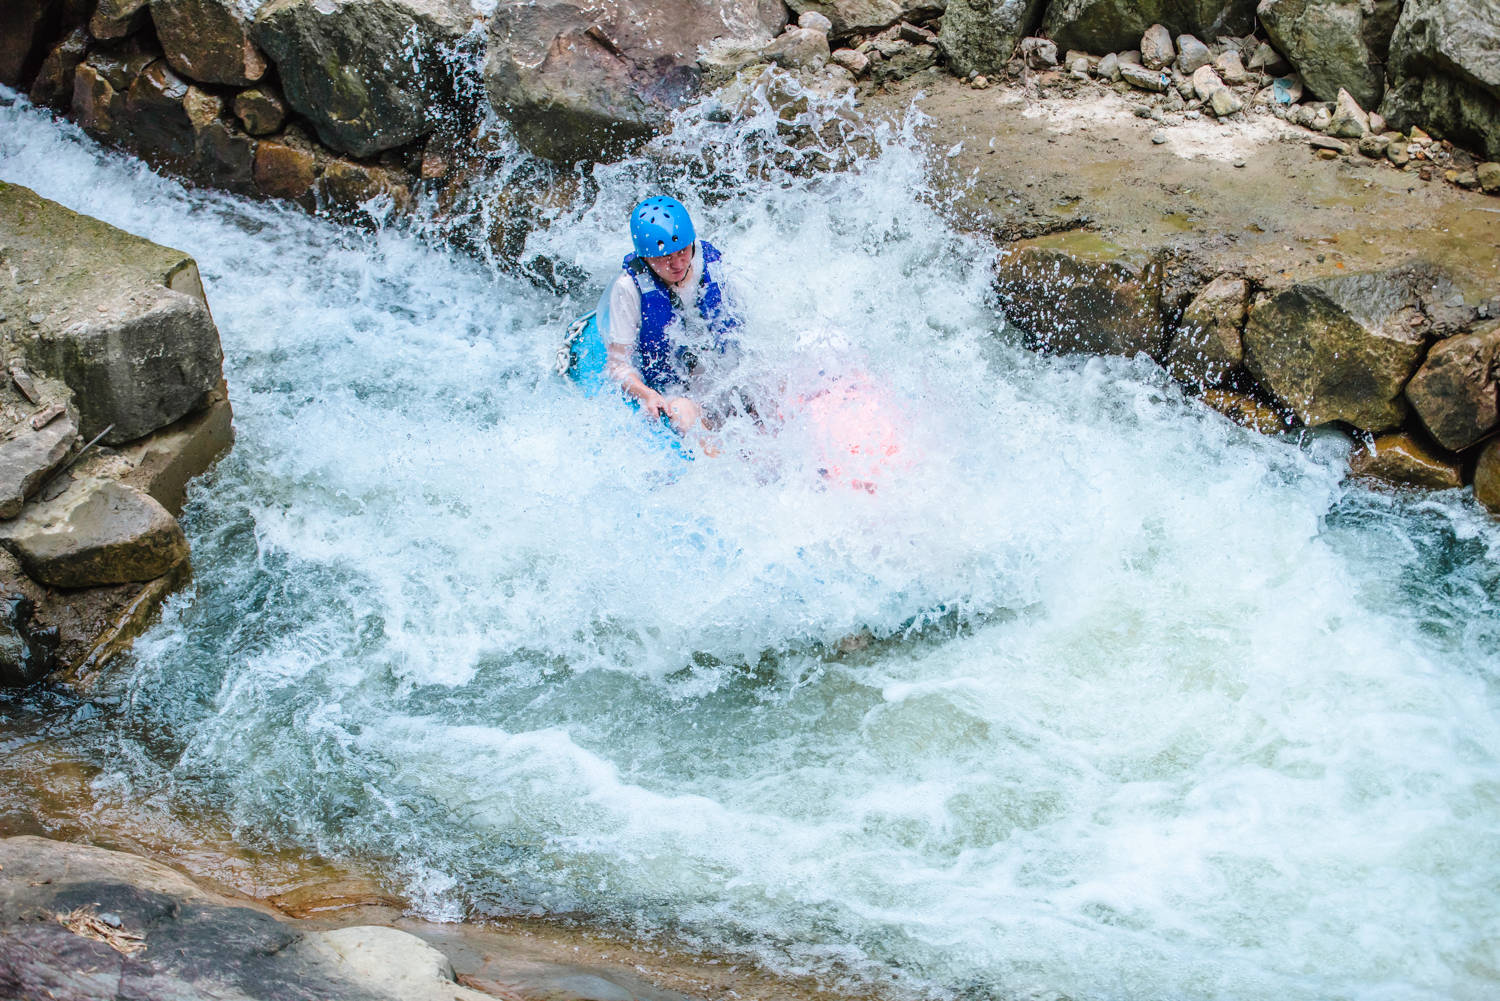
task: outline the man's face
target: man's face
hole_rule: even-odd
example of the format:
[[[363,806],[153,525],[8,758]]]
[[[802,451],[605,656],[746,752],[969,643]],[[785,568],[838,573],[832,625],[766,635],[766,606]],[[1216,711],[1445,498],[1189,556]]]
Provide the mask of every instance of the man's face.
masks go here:
[[[685,279],[690,269],[694,248],[690,246],[670,254],[645,258],[646,262],[660,279],[670,284],[679,284]]]

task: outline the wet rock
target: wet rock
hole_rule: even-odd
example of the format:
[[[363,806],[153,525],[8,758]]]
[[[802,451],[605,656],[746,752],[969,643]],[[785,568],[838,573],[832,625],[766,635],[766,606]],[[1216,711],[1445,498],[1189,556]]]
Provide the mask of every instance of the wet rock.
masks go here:
[[[1149,69],[1158,70],[1165,68],[1174,62],[1176,54],[1170,31],[1161,24],[1153,24],[1144,33],[1140,40],[1141,64]]]
[[[1251,309],[1244,334],[1246,366],[1255,379],[1308,426],[1340,421],[1368,431],[1379,432],[1399,427],[1408,409],[1402,389],[1420,362],[1427,335],[1427,321],[1421,310],[1421,286],[1432,279],[1421,269],[1398,269],[1391,271],[1309,280],[1258,297]]]
[[[1289,430],[1291,423],[1280,411],[1251,395],[1231,390],[1211,389],[1203,392],[1203,402],[1235,423],[1265,435],[1274,435]]]
[[[363,157],[400,146],[429,133],[453,108],[458,82],[453,54],[474,22],[471,8],[461,0],[273,0],[259,9],[251,28],[252,40],[275,62],[286,101],[312,123],[321,141],[339,151]]]
[[[43,61],[30,88],[29,97],[34,104],[60,111],[65,110],[71,105],[76,69],[86,56],[90,37],[85,29],[77,28],[50,51]]]
[[[253,136],[263,136],[273,134],[282,128],[286,121],[288,109],[285,102],[273,87],[261,86],[240,92],[234,97],[233,107],[234,113],[244,126],[246,132]]]
[[[1093,52],[1119,51],[1135,44],[1150,26],[1160,23],[1201,38],[1248,34],[1254,25],[1255,0],[1053,0],[1043,20],[1041,33],[1055,39],[1061,46]]]
[[[89,23],[90,34],[96,39],[107,40],[123,38],[138,31],[147,20],[149,0],[99,0]]]
[[[1462,485],[1461,468],[1458,462],[1433,451],[1406,432],[1377,436],[1368,447],[1354,452],[1350,460],[1350,475],[1380,480],[1391,484],[1437,490],[1458,488]]]
[[[1191,75],[1199,68],[1210,64],[1214,56],[1207,46],[1194,36],[1184,33],[1177,40],[1178,57],[1175,64],[1178,71],[1185,75]]]
[[[8,0],[0,9],[0,84],[15,88],[27,80],[43,58],[47,47],[54,39],[62,14],[62,3],[58,0]]]
[[[1475,499],[1493,513],[1500,515],[1500,438],[1492,438],[1481,450],[1474,474],[1473,485]]]
[[[1028,345],[1050,352],[1134,355],[1141,352],[1160,359],[1165,333],[1160,317],[1161,273],[1154,263],[1136,259],[1118,247],[1092,236],[1071,234],[1028,241],[1004,250],[996,261],[996,289],[1007,320],[1024,332]]]
[[[233,0],[151,0],[151,16],[166,59],[176,71],[196,81],[234,86],[247,86],[260,80],[267,68],[267,61],[251,40],[249,20]]]
[[[257,190],[267,196],[300,202],[311,197],[321,168],[317,156],[311,151],[293,143],[263,140],[257,144],[253,166],[253,181]]]
[[[702,76],[698,54],[711,46],[761,48],[778,35],[786,23],[785,8],[747,0],[681,5],[658,0],[632,0],[612,6],[602,17],[581,0],[544,0],[535,4],[511,4],[498,8],[490,21],[488,57],[484,73],[489,101],[498,114],[510,121],[519,140],[534,153],[552,160],[569,161],[617,157],[665,127],[669,115],[699,92]],[[837,36],[839,21],[820,6],[805,5],[832,18]]]
[[[13,518],[20,513],[25,499],[33,495],[61,465],[78,439],[77,427],[71,415],[66,413],[59,419],[55,419],[36,430],[24,421],[9,430],[12,436],[0,443],[0,519]]]
[[[1453,452],[1463,451],[1500,425],[1500,329],[1498,323],[1472,334],[1445,338],[1431,348],[1426,359],[1407,385],[1406,396],[1424,425],[1438,443]]]
[[[1121,78],[1133,87],[1144,90],[1161,93],[1166,91],[1171,82],[1170,75],[1161,70],[1152,70],[1132,64],[1122,64],[1120,68]]]
[[[1187,306],[1164,359],[1165,365],[1174,378],[1203,387],[1220,385],[1243,366],[1244,354],[1241,335],[1248,307],[1249,285],[1242,279],[1222,275],[1206,286]]]
[[[1346,89],[1340,89],[1336,105],[1326,132],[1337,137],[1358,139],[1370,132],[1370,124],[1368,116]]]
[[[153,580],[171,570],[189,556],[186,540],[175,518],[150,496],[112,480],[86,480],[74,484],[59,497],[31,505],[18,518],[0,525],[0,543],[19,560],[30,577],[52,587],[77,588]]]
[[[1029,28],[1036,23],[1045,5],[1045,0],[948,0],[940,34],[941,44],[954,71],[964,75],[975,71],[993,76],[1000,73],[1015,51],[1020,40]]]
[[[57,627],[45,626],[35,620],[35,603],[23,593],[11,593],[0,598],[0,687],[21,687],[35,683],[57,668],[56,653],[59,642]]]
[[[88,438],[112,426],[104,441],[112,444],[137,438],[204,406],[222,379],[219,338],[203,296],[196,265],[188,256],[135,237],[46,200],[19,186],[0,183],[0,232],[13,273],[31,279],[31,284],[0,288],[0,313],[28,316],[44,303],[49,307],[41,322],[18,332],[13,343],[32,368],[62,381],[73,394],[81,433]]]
[[[1384,91],[1384,69],[1389,41],[1401,6],[1400,0],[1368,0],[1364,3],[1349,3],[1344,0],[1262,0],[1257,12],[1271,42],[1290,60],[1313,93],[1324,99],[1333,99],[1341,88],[1349,91],[1363,108],[1378,106]]]
[[[419,938],[392,928],[362,927],[306,932],[264,910],[210,893],[167,867],[119,852],[28,837],[0,839],[0,938],[7,946],[0,954],[0,980],[15,997],[83,1001],[99,998],[232,998],[243,1001],[357,1001],[395,997],[407,1001],[493,1001],[490,997],[456,984],[449,960]],[[83,932],[92,921],[95,930],[87,938]]]
[[[320,177],[320,187],[325,205],[333,209],[346,212],[361,208],[374,199],[387,198],[397,203],[404,203],[409,197],[409,190],[388,169],[335,159],[327,162]]]
[[[1418,124],[1437,130],[1451,141],[1483,151],[1489,159],[1500,159],[1500,59],[1497,55],[1496,39],[1500,39],[1500,7],[1491,0],[1405,0],[1390,46],[1388,72],[1390,84],[1379,112],[1399,130]]]

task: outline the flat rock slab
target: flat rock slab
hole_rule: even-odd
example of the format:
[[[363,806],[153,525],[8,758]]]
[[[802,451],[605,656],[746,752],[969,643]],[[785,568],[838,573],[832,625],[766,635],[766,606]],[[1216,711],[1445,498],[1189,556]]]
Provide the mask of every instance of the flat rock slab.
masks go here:
[[[62,463],[78,438],[77,427],[70,413],[65,413],[36,430],[24,420],[9,430],[10,437],[0,442],[0,519],[13,518],[21,512],[24,500],[37,490]]]
[[[0,527],[0,543],[20,560],[29,576],[52,587],[75,588],[148,581],[160,577],[187,559],[188,547],[181,527],[166,509],[146,493],[112,480],[86,480],[71,487],[56,499],[31,506],[21,517]]]
[[[264,910],[208,892],[165,866],[123,853],[29,836],[0,839],[0,996],[74,1001],[134,997],[173,1001],[208,997],[275,1001],[439,1001],[485,1001],[487,996],[455,984],[447,958],[416,937],[391,928],[356,927],[330,932],[308,932]]]

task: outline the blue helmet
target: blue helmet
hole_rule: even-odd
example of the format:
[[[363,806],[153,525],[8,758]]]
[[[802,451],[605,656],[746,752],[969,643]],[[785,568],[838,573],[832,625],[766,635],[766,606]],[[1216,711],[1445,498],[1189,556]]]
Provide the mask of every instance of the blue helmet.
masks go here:
[[[655,257],[667,255],[691,246],[695,239],[695,229],[686,208],[676,199],[665,196],[656,196],[640,202],[631,213],[630,230],[635,252],[640,257]]]

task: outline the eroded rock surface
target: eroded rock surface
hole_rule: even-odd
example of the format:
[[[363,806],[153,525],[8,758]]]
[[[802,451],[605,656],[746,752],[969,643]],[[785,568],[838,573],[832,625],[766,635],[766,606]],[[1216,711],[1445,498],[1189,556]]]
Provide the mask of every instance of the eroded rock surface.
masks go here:
[[[1218,386],[1243,367],[1244,351],[1241,336],[1247,311],[1249,284],[1241,278],[1221,275],[1197,294],[1186,309],[1164,359],[1166,366],[1176,379],[1202,386]]]
[[[727,0],[687,5],[651,0],[626,0],[599,11],[581,0],[510,0],[499,5],[491,19],[485,81],[490,102],[498,114],[512,122],[520,141],[539,156],[562,161],[615,157],[662,129],[669,114],[698,93],[703,75],[698,65],[699,54],[724,46],[760,48],[780,34],[787,21],[785,7],[765,0]]]
[[[1443,447],[1453,451],[1462,451],[1477,442],[1500,424],[1500,389],[1500,322],[1469,335],[1446,338],[1434,345],[1406,388],[1407,397],[1425,427]]]
[[[1042,33],[1057,42],[1060,47],[1099,53],[1132,49],[1139,43],[1144,32],[1154,24],[1166,25],[1175,33],[1186,32],[1200,38],[1215,38],[1221,35],[1243,35],[1253,27],[1256,0],[1051,0],[1043,21]]]
[[[149,495],[113,480],[86,480],[76,483],[58,497],[29,506],[21,516],[0,525],[0,544],[12,552],[32,578],[53,587],[76,588],[149,581],[165,574],[188,558],[187,541],[175,518]]]
[[[1261,0],[1257,15],[1274,45],[1289,59],[1308,88],[1317,96],[1328,101],[1335,100],[1340,89],[1346,89],[1364,110],[1377,107],[1385,91],[1385,67],[1391,36],[1401,9],[1400,0],[1370,0],[1364,3],[1351,3],[1346,0]]]
[[[151,14],[165,57],[175,70],[193,79],[209,83],[237,86],[247,86],[261,79],[267,68],[266,59],[251,40],[249,20],[233,0],[152,0]]]
[[[1500,160],[1500,5],[1491,0],[1405,0],[1390,46],[1389,65],[1390,86],[1380,110],[1393,126],[1403,129],[1419,124],[1483,151],[1491,160]]]
[[[1011,57],[1018,43],[1045,8],[1045,0],[948,0],[940,36],[952,68],[961,76],[969,73],[994,74],[1000,72]]]

